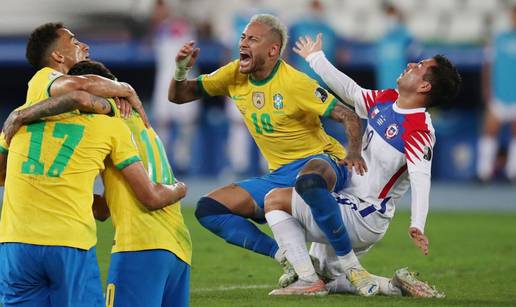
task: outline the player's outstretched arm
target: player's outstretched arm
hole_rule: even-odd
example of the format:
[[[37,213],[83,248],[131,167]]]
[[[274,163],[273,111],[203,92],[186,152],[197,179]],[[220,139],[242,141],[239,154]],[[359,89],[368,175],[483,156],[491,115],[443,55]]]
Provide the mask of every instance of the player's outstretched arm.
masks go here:
[[[71,92],[72,91],[85,91],[91,94],[102,97],[124,97],[139,114],[147,127],[151,127],[144,109],[143,105],[136,92],[128,83],[115,81],[96,75],[90,74],[88,75],[65,75],[58,78],[53,82],[50,88],[50,92],[51,96],[56,96]]]
[[[94,194],[94,198],[92,206],[92,211],[95,218],[96,219],[100,221],[104,221],[108,219],[110,216],[110,211],[106,201],[104,197],[100,195]]]
[[[354,167],[356,173],[362,175],[367,171],[367,166],[361,155],[362,143],[362,124],[360,119],[357,114],[343,104],[338,102],[334,107],[331,113],[331,118],[343,124],[345,128],[348,145],[347,149],[348,153],[345,159],[341,163],[346,165],[351,173]]]
[[[171,81],[169,86],[168,97],[169,101],[177,104],[181,104],[201,98],[202,94],[199,88],[196,80],[186,80],[187,73],[194,64],[200,50],[199,48],[194,48],[194,42],[192,41],[185,44],[179,51],[175,58],[176,64],[176,68],[174,76]]]
[[[296,43],[296,45],[293,49],[293,51],[306,60],[314,71],[320,76],[333,92],[334,92],[348,104],[355,105],[363,100],[363,93],[368,91],[360,86],[348,76],[339,70],[326,58],[324,53],[322,50],[322,34],[319,33],[314,41],[310,36],[300,37]]]
[[[5,135],[6,142],[9,144],[12,138],[22,125],[31,123],[45,117],[52,116],[76,110],[87,113],[107,114],[111,112],[112,108],[108,101],[104,98],[96,96],[84,91],[73,91],[63,95],[49,98],[37,104],[31,106],[27,108],[13,111],[8,117],[3,126],[3,131]]]
[[[121,170],[122,174],[131,187],[139,201],[149,210],[157,210],[175,203],[183,198],[186,194],[187,188],[185,184],[181,182],[178,182],[173,185],[156,184],[151,181],[150,180],[142,162],[135,162],[126,167]]]

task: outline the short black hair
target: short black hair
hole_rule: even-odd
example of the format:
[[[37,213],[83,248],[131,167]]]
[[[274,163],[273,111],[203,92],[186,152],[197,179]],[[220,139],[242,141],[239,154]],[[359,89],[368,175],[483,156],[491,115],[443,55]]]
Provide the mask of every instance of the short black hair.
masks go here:
[[[116,80],[116,78],[113,74],[105,65],[100,62],[87,60],[76,63],[68,72],[68,75],[78,75],[93,74],[101,76],[112,80]]]
[[[27,43],[26,52],[26,57],[28,61],[34,68],[38,70],[42,68],[46,65],[48,55],[49,55],[50,48],[55,42],[59,36],[57,32],[58,29],[64,28],[63,22],[54,23],[50,22],[42,25],[38,27],[31,33]]]
[[[450,103],[458,94],[462,81],[462,79],[457,69],[445,56],[439,54],[431,58],[436,61],[436,65],[431,66],[423,78],[426,81],[430,82],[431,86],[431,89],[428,95],[428,107],[430,107]]]

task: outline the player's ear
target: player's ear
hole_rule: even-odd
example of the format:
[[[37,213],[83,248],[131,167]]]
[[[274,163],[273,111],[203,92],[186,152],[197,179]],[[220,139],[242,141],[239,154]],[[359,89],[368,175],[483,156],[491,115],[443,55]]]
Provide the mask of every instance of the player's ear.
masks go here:
[[[60,63],[64,63],[64,57],[59,51],[55,50],[53,50],[50,54],[50,56],[55,62]]]
[[[270,57],[274,57],[278,55],[280,51],[279,44],[273,44],[269,50],[269,55]]]
[[[423,80],[425,81],[422,81],[417,90],[418,93],[423,93],[421,94],[429,93],[431,91],[432,87],[431,83],[427,81]]]

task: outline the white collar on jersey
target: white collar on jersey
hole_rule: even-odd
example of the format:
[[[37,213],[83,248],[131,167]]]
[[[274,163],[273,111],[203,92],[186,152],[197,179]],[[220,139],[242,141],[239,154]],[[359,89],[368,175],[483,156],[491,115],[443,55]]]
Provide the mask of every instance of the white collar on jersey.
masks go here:
[[[426,108],[422,107],[423,108],[416,108],[406,109],[400,108],[397,104],[397,100],[392,106],[394,111],[401,114],[412,114],[417,113],[426,112]]]

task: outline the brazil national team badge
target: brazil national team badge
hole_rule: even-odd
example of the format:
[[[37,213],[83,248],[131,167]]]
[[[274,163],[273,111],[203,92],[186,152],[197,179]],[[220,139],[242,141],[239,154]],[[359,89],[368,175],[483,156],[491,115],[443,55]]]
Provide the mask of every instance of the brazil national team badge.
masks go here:
[[[261,109],[265,104],[265,96],[263,92],[253,92],[252,96],[252,100],[253,104],[257,109]]]
[[[283,98],[281,94],[277,93],[273,96],[273,105],[275,109],[279,110],[283,108]]]
[[[315,96],[321,100],[324,104],[328,97],[328,94],[326,90],[321,87],[318,87],[315,91]]]
[[[398,125],[396,124],[390,124],[386,130],[385,135],[388,138],[386,139],[391,139],[397,135],[399,131]]]

